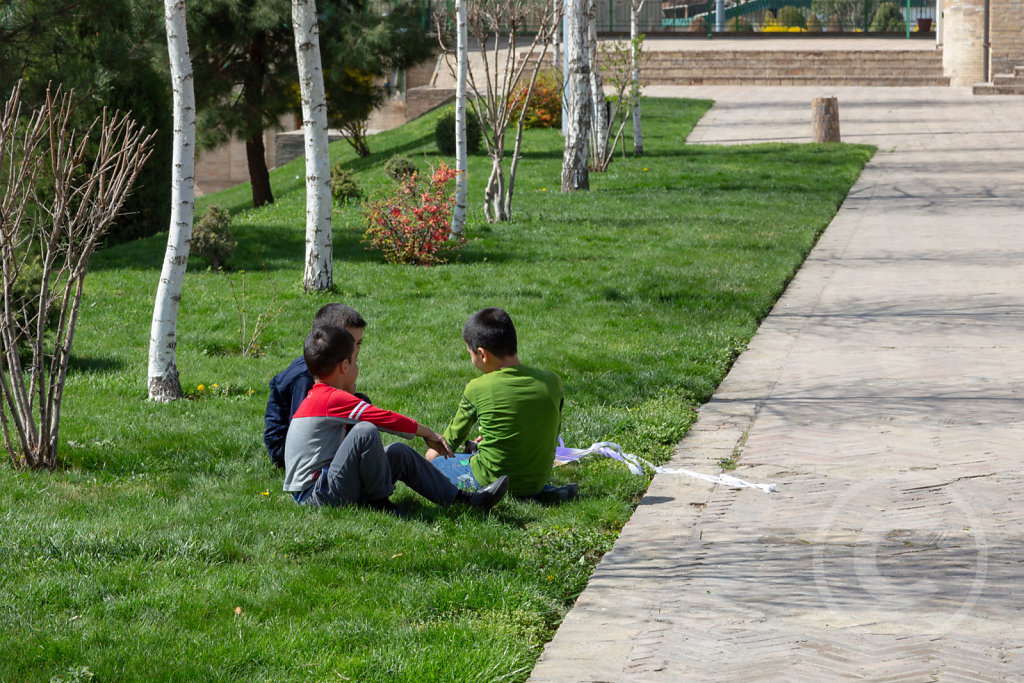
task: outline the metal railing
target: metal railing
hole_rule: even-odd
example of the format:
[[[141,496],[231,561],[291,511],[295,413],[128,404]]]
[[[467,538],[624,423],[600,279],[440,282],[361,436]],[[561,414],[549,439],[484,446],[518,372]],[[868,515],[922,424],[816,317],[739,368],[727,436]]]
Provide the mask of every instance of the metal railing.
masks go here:
[[[870,33],[875,14],[883,0],[751,0],[747,2],[726,1],[725,22],[726,31],[753,32],[786,32],[783,26],[765,24],[766,11],[777,18],[784,7],[794,7],[801,13],[805,21],[816,15],[822,35]],[[715,1],[689,2],[682,0],[647,0],[639,16],[639,32],[649,34],[705,32],[713,31],[715,26]],[[936,15],[935,0],[894,0],[903,22],[900,30],[890,30],[885,33],[916,33],[934,31]],[[630,0],[596,0],[597,31],[603,34],[627,34],[630,29]],[[454,17],[454,0],[419,0],[424,29],[433,29],[433,4],[443,2],[451,6],[449,15]],[[526,33],[535,32],[541,13],[539,9],[534,20],[527,19]],[[370,0],[384,12],[394,4],[394,0]],[[840,18],[837,23],[832,17],[837,14]]]

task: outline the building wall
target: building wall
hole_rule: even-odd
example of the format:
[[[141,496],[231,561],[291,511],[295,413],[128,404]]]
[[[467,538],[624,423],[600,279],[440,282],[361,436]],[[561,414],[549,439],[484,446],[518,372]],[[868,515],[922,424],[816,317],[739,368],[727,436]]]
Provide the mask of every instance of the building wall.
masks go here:
[[[991,0],[990,13],[991,74],[999,74],[1012,73],[1014,66],[1024,66],[1024,0]]]
[[[943,64],[944,74],[949,77],[951,86],[972,86],[984,80],[984,0],[945,0],[943,7]]]
[[[247,157],[244,140],[234,138],[227,143],[217,148],[198,152],[195,164],[195,186],[197,196],[221,190],[249,181]],[[268,168],[273,168],[277,166],[275,139],[277,131],[265,131],[264,136],[265,155]],[[281,116],[280,123],[281,129],[286,131],[300,128],[300,123],[294,115]]]
[[[369,124],[370,130],[383,130],[398,126],[451,97],[450,91],[439,97],[428,85],[433,78],[436,60],[432,59],[408,70],[404,77],[404,90],[393,94],[382,107],[371,114]],[[249,181],[248,165],[244,140],[233,139],[224,145],[215,149],[198,152],[195,169],[196,195],[200,195],[217,191]],[[304,145],[299,117],[291,115],[281,117],[279,130],[264,132],[264,142],[268,169],[272,169],[302,155],[304,151]],[[330,141],[341,139],[334,131]]]

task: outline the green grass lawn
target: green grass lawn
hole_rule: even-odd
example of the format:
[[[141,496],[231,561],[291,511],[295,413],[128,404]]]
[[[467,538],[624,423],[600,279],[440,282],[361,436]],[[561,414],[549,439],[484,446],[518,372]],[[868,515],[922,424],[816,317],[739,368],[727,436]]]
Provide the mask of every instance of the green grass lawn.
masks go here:
[[[502,306],[517,323],[522,361],[561,373],[566,391],[563,437],[573,447],[607,439],[663,462],[790,280],[873,151],[869,147],[841,145],[684,146],[684,139],[710,102],[645,100],[645,158],[616,159],[606,174],[591,174],[591,192],[560,194],[561,136],[555,131],[528,131],[510,224],[486,225],[479,205],[489,161],[472,157],[468,243],[449,265],[430,268],[384,265],[362,245],[357,208],[335,211],[335,293],[307,295],[301,291],[305,215],[301,159],[272,173],[276,204],[252,211],[247,185],[201,200],[231,209],[239,247],[227,275],[208,271],[200,258],[191,261],[180,312],[178,362],[188,399],[164,406],[146,401],[146,360],[153,301],[167,234],[97,253],[89,272],[61,424],[62,469],[53,473],[21,473],[0,465],[0,680],[239,680],[480,681],[523,680],[603,553],[608,550],[649,482],[611,461],[592,461],[556,471],[554,480],[580,482],[580,499],[558,508],[511,500],[485,515],[459,506],[441,509],[401,488],[396,500],[411,514],[406,520],[358,509],[305,510],[281,492],[281,475],[268,464],[261,441],[268,380],[296,356],[316,308],[335,300],[354,305],[369,322],[360,356],[360,388],[378,404],[410,415],[440,430],[453,413],[463,385],[475,375],[459,335],[467,315],[483,306]],[[343,142],[332,147],[370,191],[387,183],[380,169],[391,153],[406,153],[423,165],[437,158],[432,135],[434,113],[371,139],[372,157],[357,160]],[[240,358],[237,314],[227,279],[239,286],[244,269],[249,315],[283,305],[263,337],[263,356]]]

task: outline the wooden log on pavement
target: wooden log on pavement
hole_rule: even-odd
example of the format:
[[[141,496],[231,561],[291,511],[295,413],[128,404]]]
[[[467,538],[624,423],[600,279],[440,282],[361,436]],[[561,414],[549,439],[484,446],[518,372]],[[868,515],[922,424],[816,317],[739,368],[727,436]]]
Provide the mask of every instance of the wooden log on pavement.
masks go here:
[[[812,140],[817,143],[830,142],[840,142],[840,134],[838,104],[837,97],[826,97],[822,98],[814,98],[812,102]]]

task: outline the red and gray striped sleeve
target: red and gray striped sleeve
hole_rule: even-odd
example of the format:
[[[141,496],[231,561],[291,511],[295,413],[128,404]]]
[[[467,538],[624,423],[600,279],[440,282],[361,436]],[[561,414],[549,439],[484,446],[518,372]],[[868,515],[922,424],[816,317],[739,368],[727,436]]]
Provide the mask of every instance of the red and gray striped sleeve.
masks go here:
[[[334,417],[350,423],[363,421],[372,423],[380,429],[404,438],[414,438],[419,424],[414,420],[401,414],[379,408],[345,391],[333,388],[318,382],[311,391],[294,417]]]

